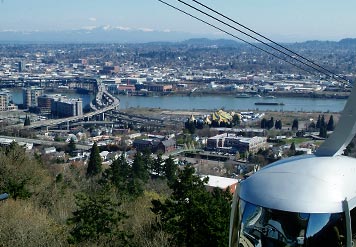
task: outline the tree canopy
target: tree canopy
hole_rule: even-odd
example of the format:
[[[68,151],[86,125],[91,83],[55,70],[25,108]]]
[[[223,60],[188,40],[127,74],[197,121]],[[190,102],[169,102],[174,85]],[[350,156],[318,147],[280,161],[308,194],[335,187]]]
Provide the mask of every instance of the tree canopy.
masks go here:
[[[178,172],[178,176],[169,186],[173,191],[171,196],[163,202],[159,200],[153,200],[152,203],[153,204],[152,211],[159,217],[158,226],[172,235],[172,240],[176,246],[226,246],[228,242],[229,222],[231,195],[228,191],[224,192],[216,190],[214,193],[209,193],[204,186],[208,182],[207,178],[203,179],[194,174],[196,170],[190,166],[186,166],[183,170]]]
[[[102,170],[102,158],[101,160],[99,149],[96,142],[95,141],[92,147],[88,164],[87,171],[86,173],[88,177],[94,176],[100,174]]]

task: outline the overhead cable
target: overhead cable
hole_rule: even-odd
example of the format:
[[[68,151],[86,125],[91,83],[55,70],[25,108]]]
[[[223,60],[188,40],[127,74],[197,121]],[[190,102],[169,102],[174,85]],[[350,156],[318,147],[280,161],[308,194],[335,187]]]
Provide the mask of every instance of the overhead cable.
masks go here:
[[[252,29],[236,21],[206,5],[196,0],[191,0],[194,2],[205,8],[218,15],[228,20],[245,29],[253,33],[279,47],[289,52],[294,55],[295,55],[308,62],[329,73],[334,76],[339,77],[339,75],[338,75],[324,67],[319,65],[313,61],[299,54],[280,44]],[[344,80],[346,79],[342,78],[340,78]]]
[[[199,21],[216,29],[247,44],[274,57],[283,61],[308,73],[313,74],[312,72],[300,66],[289,61],[284,58],[270,52],[262,48],[235,35],[216,26],[191,14],[181,9],[166,2],[162,0],[156,0],[174,9]]]
[[[179,2],[189,7],[190,8],[195,10],[207,16],[212,19],[221,23],[249,37],[276,51],[296,61],[319,72],[320,73],[325,75],[329,77],[333,77],[332,76],[324,71],[321,70],[316,67],[305,62],[300,59],[285,52],[275,47],[260,39],[255,37],[250,34],[235,27],[211,15],[187,3],[182,0],[176,0]],[[337,79],[339,82],[343,82]]]

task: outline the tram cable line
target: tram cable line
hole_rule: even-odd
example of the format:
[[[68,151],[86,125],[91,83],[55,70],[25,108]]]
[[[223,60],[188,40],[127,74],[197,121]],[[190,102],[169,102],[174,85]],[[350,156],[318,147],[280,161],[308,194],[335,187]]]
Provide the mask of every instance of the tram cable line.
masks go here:
[[[211,18],[216,21],[220,22],[220,23],[233,29],[257,41],[263,45],[268,47],[288,57],[293,60],[298,62],[307,67],[319,72],[321,74],[325,75],[330,78],[332,78],[339,82],[344,84],[347,80],[341,77],[330,71],[330,74],[326,73],[327,69],[313,62],[315,64],[314,66],[300,59],[295,57],[296,56],[300,57],[306,60],[304,57],[292,51],[283,51],[273,46],[262,40],[257,38],[252,35],[237,28],[197,8],[181,0],[176,0],[179,2]],[[215,25],[192,14],[185,11],[180,8],[168,3],[163,0],[157,0],[160,2],[178,11],[199,21],[220,31],[230,36],[251,46],[293,66],[310,74],[316,74],[311,71],[304,68],[295,63],[289,61],[283,57],[277,55],[252,43],[235,35],[234,34],[219,27]],[[325,71],[317,68],[317,66],[325,70]],[[292,53],[293,55],[286,53],[288,52]],[[266,38],[270,43],[270,39]],[[277,44],[279,43],[273,42]]]
[[[332,76],[324,71],[328,70],[324,68],[318,65],[319,66],[317,67],[311,64],[309,64],[298,58],[289,54],[286,52],[271,45],[259,38],[257,38],[250,34],[240,29],[233,26],[226,22],[221,20],[206,12],[190,4],[189,4],[182,0],[176,0],[179,2],[185,5],[194,10],[199,12],[216,21],[234,30],[239,32],[248,37],[272,49],[300,63],[317,71],[322,74],[335,79],[342,83],[344,83],[344,82],[338,79],[334,78],[334,76],[338,76],[333,73],[332,72]],[[318,67],[320,67],[324,70],[319,69]],[[300,56],[301,55],[297,54],[299,58]]]
[[[314,74],[314,73],[300,66],[289,61],[284,58],[277,55],[256,45],[237,36],[217,26],[206,21],[187,12],[162,0],[156,0],[180,12],[197,20],[220,31],[230,36],[247,44],[261,51],[265,52],[265,53],[285,62],[293,66],[310,74]]]
[[[191,0],[194,2],[214,13],[226,19],[243,28],[260,37],[266,40],[292,54],[308,62],[325,71],[331,75],[335,77],[340,78],[345,81],[348,82],[345,78],[343,78],[326,68],[305,57],[305,56],[299,54],[288,48],[287,47],[276,42],[262,34],[246,26],[231,18],[200,2],[196,0]]]

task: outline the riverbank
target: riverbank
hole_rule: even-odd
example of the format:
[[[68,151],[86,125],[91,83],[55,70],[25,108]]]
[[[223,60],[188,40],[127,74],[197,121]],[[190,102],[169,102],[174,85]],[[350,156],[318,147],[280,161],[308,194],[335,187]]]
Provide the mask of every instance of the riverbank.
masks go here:
[[[217,90],[198,90],[193,92],[189,91],[160,92],[134,92],[127,95],[134,96],[150,97],[175,96],[186,96],[193,97],[214,96],[220,96],[235,97],[240,93],[246,94],[246,96],[255,97],[258,93],[250,93],[233,91]],[[324,91],[320,92],[301,92],[279,91],[269,92],[265,94],[258,94],[258,95],[263,97],[266,96],[270,96],[288,98],[305,98],[326,99],[347,99],[350,93],[351,92],[328,92]]]
[[[297,119],[299,123],[299,127],[302,129],[307,127],[312,122],[317,123],[318,117],[324,115],[325,120],[328,121],[328,120],[332,114],[335,122],[336,123],[340,117],[340,113],[309,112],[297,112],[289,111],[285,112],[263,111],[256,111],[256,113],[265,113],[264,118],[268,119],[281,120],[284,127],[285,126],[292,126],[293,120]],[[192,114],[196,118],[202,118],[213,113],[213,111],[205,110],[196,110],[192,111],[178,110],[174,110],[155,108],[129,108],[121,110],[129,115],[148,116],[155,118],[180,120],[183,124]],[[260,121],[249,121],[251,122],[242,123],[241,126],[244,127],[260,127]]]

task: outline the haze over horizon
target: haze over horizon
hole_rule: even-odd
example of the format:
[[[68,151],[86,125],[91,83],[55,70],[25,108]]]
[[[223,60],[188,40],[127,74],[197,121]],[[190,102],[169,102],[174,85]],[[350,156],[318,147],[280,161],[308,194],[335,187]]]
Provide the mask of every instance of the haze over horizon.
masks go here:
[[[149,33],[155,32],[157,41],[162,41],[159,34],[176,34],[187,34],[187,38],[195,37],[208,38],[232,38],[206,25],[164,5],[156,0],[132,0],[128,1],[120,0],[77,0],[73,1],[65,0],[58,1],[50,0],[36,0],[32,1],[16,0],[1,0],[0,5],[0,32],[45,32],[83,30],[91,31],[100,27],[106,30],[114,30]],[[203,3],[255,30],[279,42],[300,42],[310,40],[325,40],[336,41],[346,38],[356,38],[356,30],[352,27],[356,20],[356,16],[352,13],[356,6],[356,2],[343,0],[337,2],[330,0],[316,0],[312,1],[304,0],[294,1],[272,0],[266,2],[257,0],[241,1],[222,0],[218,1],[206,0]],[[167,2],[200,17],[199,13],[193,12],[177,1],[173,0],[167,0]],[[192,4],[191,0],[186,0],[187,3]],[[243,34],[238,36],[244,38]]]

